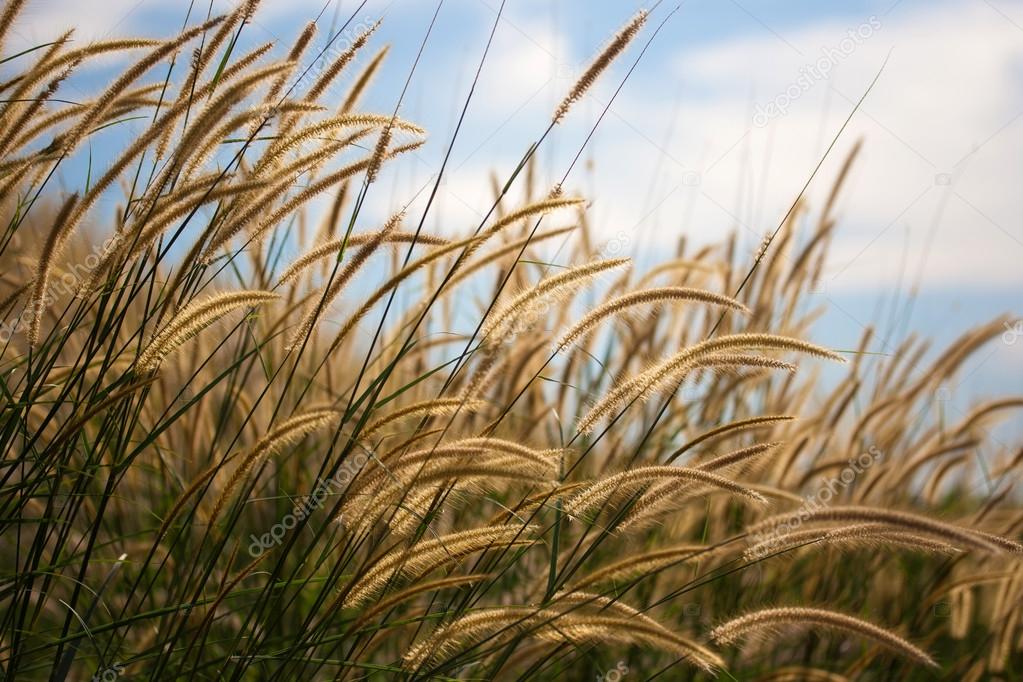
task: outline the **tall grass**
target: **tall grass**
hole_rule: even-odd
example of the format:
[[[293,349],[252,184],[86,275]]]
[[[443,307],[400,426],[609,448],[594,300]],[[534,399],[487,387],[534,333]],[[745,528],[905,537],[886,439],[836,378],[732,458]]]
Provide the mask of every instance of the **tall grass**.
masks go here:
[[[358,101],[385,53],[364,61],[376,25],[357,34],[319,71],[310,26],[279,62],[235,48],[259,0],[162,41],[113,41],[79,49],[64,39],[3,61],[12,74],[0,87],[3,354],[0,358],[0,667],[7,679],[608,679],[612,676],[750,679],[977,679],[1021,669],[1021,510],[1011,490],[1023,456],[987,436],[990,424],[1023,406],[1014,396],[983,404],[957,424],[935,416],[933,397],[971,355],[1002,331],[1002,319],[971,331],[931,361],[927,341],[911,337],[891,356],[873,355],[869,330],[854,349],[834,351],[810,342],[816,312],[802,299],[818,280],[836,222],[831,209],[857,149],[850,156],[824,209],[809,222],[789,218],[750,264],[734,239],[695,252],[685,247],[645,274],[588,231],[582,199],[532,183],[536,152],[590,86],[643,35],[646,12],[630,21],[586,71],[501,185],[486,218],[454,235],[430,234],[399,197],[387,222],[372,223],[363,207],[377,176],[423,142],[424,130],[388,112],[358,112]],[[144,117],[145,127],[120,153],[71,188],[57,185],[70,160],[100,129],[132,117]],[[91,59],[118,52],[127,65],[94,100],[69,106],[53,100],[64,79]],[[996,491],[985,498],[971,488],[981,447]],[[844,362],[844,378],[831,388],[817,380],[819,367]],[[543,244],[560,237],[575,246],[544,264]],[[9,32],[22,3],[6,4],[0,37]],[[454,312],[475,311],[474,328],[459,332]],[[352,84],[337,104],[325,95],[334,81]],[[324,216],[307,209],[318,195],[333,199]]]

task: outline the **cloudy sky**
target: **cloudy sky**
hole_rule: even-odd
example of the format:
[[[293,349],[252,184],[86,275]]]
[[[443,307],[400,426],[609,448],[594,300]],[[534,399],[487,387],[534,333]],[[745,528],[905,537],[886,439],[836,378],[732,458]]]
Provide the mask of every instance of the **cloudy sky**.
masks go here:
[[[837,211],[840,221],[819,302],[827,307],[819,340],[850,348],[869,321],[892,315],[879,304],[919,287],[920,297],[912,316],[882,330],[878,352],[892,349],[900,333],[916,329],[947,341],[967,327],[1006,312],[1023,316],[1023,3],[1009,0],[859,0],[834,4],[803,0],[664,0],[635,45],[596,86],[544,148],[539,166],[548,185],[563,175],[595,120],[656,27],[666,21],[614,102],[566,184],[593,199],[593,224],[602,234],[628,233],[639,260],[655,260],[683,234],[693,243],[712,242],[738,227],[751,254],[783,215],[858,99],[880,70],[880,77],[808,191],[810,204],[819,206],[842,160],[858,139],[864,144]],[[468,230],[489,207],[491,170],[506,178],[530,143],[542,132],[556,104],[609,37],[643,4],[627,0],[506,0],[481,80],[456,145],[432,229],[454,232]],[[443,0],[393,0],[264,0],[246,39],[250,45],[276,39],[283,53],[301,25],[318,17],[320,47],[350,17],[353,25],[384,18],[374,46],[391,45],[387,60],[367,102],[368,109],[389,113],[395,105],[435,11],[436,21],[402,105],[402,115],[428,128],[431,142],[385,181],[389,189],[370,196],[372,208],[383,216],[415,194],[437,170],[501,4],[500,0]],[[165,36],[179,29],[191,7],[191,22],[206,14],[210,0],[32,0],[15,35],[27,47],[74,25],[78,41],[131,33]],[[969,369],[962,385],[975,391],[1023,389],[1023,322]],[[70,85],[86,95],[92,84],[87,77]],[[214,13],[234,4],[213,0]]]

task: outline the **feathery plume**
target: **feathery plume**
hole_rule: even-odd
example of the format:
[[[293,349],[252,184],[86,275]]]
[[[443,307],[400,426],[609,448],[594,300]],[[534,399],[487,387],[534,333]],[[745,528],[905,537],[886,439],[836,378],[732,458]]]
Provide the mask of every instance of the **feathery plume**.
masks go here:
[[[0,128],[6,130],[0,140],[0,155],[7,155],[13,141],[23,132],[30,121],[36,118],[38,113],[56,92],[62,83],[78,65],[79,61],[74,61],[58,73],[26,106],[22,107],[21,114],[7,125],[6,120],[7,108],[0,115],[0,120],[4,123]],[[10,102],[7,106],[11,106]]]
[[[435,593],[443,590],[470,584],[493,577],[489,574],[470,574],[461,576],[452,576],[414,584],[403,590],[375,604],[361,614],[352,629],[357,631],[361,625],[368,623],[371,618],[387,611],[417,595],[425,593]]]
[[[148,251],[155,241],[177,220],[193,212],[200,205],[247,193],[264,187],[266,183],[262,180],[254,180],[216,187],[204,187],[202,183],[198,183],[192,188],[183,188],[171,198],[181,196],[173,204],[163,205],[145,221],[146,227],[134,238],[123,232],[116,234],[96,265],[80,283],[78,295],[85,296],[92,292],[112,265],[121,257],[131,260],[139,257]],[[206,193],[199,201],[195,194]]]
[[[530,204],[509,213],[496,220],[485,232],[495,233],[514,223],[531,218],[543,216],[561,209],[578,206],[584,203],[584,199],[580,197],[564,197],[559,194]]]
[[[129,257],[134,257],[146,250],[173,222],[191,213],[200,205],[246,194],[265,188],[268,180],[257,178],[258,179],[201,188],[187,196],[183,196],[147,218],[145,222],[149,223],[141,232],[134,246],[129,253]],[[195,194],[202,194],[197,198]],[[122,237],[122,242],[127,238]]]
[[[605,396],[594,404],[591,408],[580,420],[576,428],[579,433],[589,433],[594,429],[599,421],[616,410],[625,408],[635,400],[644,399],[670,381],[681,381],[691,372],[698,369],[729,368],[746,368],[779,369],[792,372],[796,369],[794,365],[771,358],[760,356],[735,353],[721,353],[697,357],[687,351],[683,352],[661,363],[618,385]]]
[[[29,322],[28,339],[30,344],[35,346],[38,341],[42,316],[45,312],[47,292],[49,287],[50,276],[55,266],[55,260],[58,256],[66,240],[70,217],[78,201],[78,193],[68,196],[55,218],[54,224],[40,254],[30,302],[32,312]]]
[[[330,306],[357,271],[393,230],[397,228],[404,216],[404,212],[399,212],[390,218],[383,228],[376,233],[376,237],[370,240],[357,251],[349,262],[334,278],[322,295],[310,303],[302,320],[290,340],[288,346],[290,350],[296,349],[314,329],[322,312]]]
[[[431,250],[416,260],[403,267],[400,271],[390,278],[362,302],[361,306],[344,323],[332,343],[332,347],[338,347],[342,341],[369,312],[372,308],[392,290],[421,269],[461,249],[470,249],[488,236],[480,235],[449,243]]]
[[[0,16],[0,54],[2,54],[4,39],[14,23],[15,19],[25,4],[25,0],[9,0],[4,8],[3,12]]]
[[[746,530],[753,534],[795,522],[800,524],[810,522],[845,522],[878,523],[943,540],[949,544],[991,553],[998,553],[1005,550],[1016,552],[1023,550],[1019,544],[1004,538],[999,538],[916,514],[887,509],[847,506],[836,506],[811,509],[801,509],[793,513],[780,514],[767,519]]]
[[[480,400],[472,401],[463,401],[458,398],[441,398],[417,402],[397,410],[366,425],[361,434],[361,438],[369,438],[375,433],[386,426],[396,421],[411,418],[431,417],[454,414],[458,412],[471,415],[483,409],[489,404],[485,401]]]
[[[220,46],[224,43],[239,24],[249,23],[260,1],[261,0],[243,0],[234,11],[230,13],[220,25],[209,41],[204,41],[202,47],[197,49],[190,74],[180,92],[179,98],[188,97],[193,90],[196,83],[209,65]]]
[[[171,125],[188,110],[189,99],[185,99],[169,109],[163,116],[136,139],[128,149],[117,158],[108,169],[92,186],[79,203],[68,222],[68,233],[78,225],[88,210],[98,198],[104,194],[131,162],[143,153],[162,133],[165,128]],[[248,66],[273,45],[268,44],[255,50],[226,70],[222,76],[223,81],[236,69],[242,70]],[[246,76],[244,83],[255,83],[280,69],[282,65],[275,65]],[[203,98],[213,92],[213,85],[211,81],[195,92],[195,99]]]
[[[675,634],[652,619],[626,607],[633,615],[615,615],[584,613],[564,610],[558,602],[569,601],[560,597],[551,607],[499,607],[472,612],[438,628],[430,637],[412,647],[404,657],[405,669],[418,669],[440,660],[475,641],[499,635],[504,638],[524,635],[557,642],[579,643],[587,641],[642,644],[670,652],[690,661],[709,672],[725,665],[720,657],[705,646]],[[594,600],[590,595],[578,595],[579,599]],[[609,600],[603,599],[608,606],[614,605]]]
[[[547,240],[560,236],[577,229],[574,225],[567,227],[538,232],[534,235],[523,237],[503,245],[461,268],[448,282],[445,291],[450,291],[458,284],[487,266],[504,257],[514,253],[519,253],[524,246],[537,244]]]
[[[597,421],[615,409],[623,406],[655,390],[672,380],[679,380],[695,368],[702,358],[709,358],[703,365],[709,367],[747,364],[772,369],[772,363],[769,359],[743,355],[730,357],[727,352],[739,349],[763,349],[799,352],[821,358],[844,362],[844,358],[825,348],[798,339],[770,334],[756,333],[745,333],[712,338],[687,348],[618,386],[596,404],[583,418],[577,427],[580,433],[587,433],[595,427]],[[783,362],[773,366],[780,369],[795,369]]]
[[[249,202],[247,208],[237,217],[225,222],[215,234],[210,244],[206,249],[202,258],[203,263],[209,264],[214,260],[217,251],[255,220],[258,216],[263,215],[284,195],[294,182],[294,176],[289,176],[273,185],[259,196]],[[357,173],[360,169],[354,169],[351,174]]]
[[[664,641],[665,635],[675,651],[711,673],[714,668],[723,667],[724,663],[718,655],[703,645],[683,637],[676,636],[654,619],[618,598],[611,598],[603,595],[577,591],[556,593],[552,601],[556,607],[567,607],[572,610],[565,614],[572,618],[577,618],[579,622],[588,621],[593,625],[600,619],[609,617],[628,621],[627,629],[653,635],[653,639],[650,643],[656,645],[657,640]],[[596,609],[596,614],[585,613],[591,609]],[[642,636],[633,641],[646,641]]]
[[[47,56],[40,60],[33,69],[10,80],[0,84],[0,93],[14,87],[9,99],[18,99],[35,86],[73,63],[77,64],[90,58],[109,52],[144,48],[159,45],[161,41],[136,39],[107,41],[93,43],[86,47],[68,51],[51,59],[64,44],[64,40],[70,37],[72,31],[68,31],[47,52]]]
[[[382,21],[378,21],[353,39],[348,48],[337,57],[310,88],[305,97],[306,101],[316,101],[319,97],[330,85],[350,62],[354,59],[355,55],[363,48],[372,34],[379,28]],[[348,110],[342,108],[342,113]]]
[[[278,105],[262,104],[238,113],[218,126],[214,131],[207,136],[207,140],[198,152],[191,152],[192,156],[188,161],[184,175],[188,177],[207,164],[214,154],[217,148],[224,144],[230,133],[241,129],[247,124],[254,126],[258,123],[268,122],[273,117],[291,113],[304,114],[318,113],[324,110],[322,106],[301,102],[286,101]],[[281,174],[287,174],[290,169],[282,169]],[[339,146],[335,151],[341,150]]]
[[[298,258],[282,272],[278,279],[277,287],[284,285],[294,280],[309,267],[331,256],[335,256],[344,248],[364,245],[378,236],[376,232],[352,234],[347,238],[339,238],[330,240],[312,249]],[[411,232],[394,230],[384,238],[383,243],[413,243],[424,246],[444,246],[450,244],[450,240],[434,235],[421,233],[417,235]]]
[[[358,77],[350,89],[339,109],[342,113],[352,110],[367,87],[389,51],[388,47],[384,46],[370,61]]]
[[[629,293],[608,301],[586,315],[558,340],[556,345],[558,349],[566,348],[590,332],[606,318],[627,312],[634,307],[644,305],[656,305],[676,301],[695,301],[723,307],[749,314],[749,308],[729,297],[700,289],[685,287],[663,287]]]
[[[425,135],[426,131],[419,126],[397,118],[375,114],[342,114],[316,122],[298,130],[270,145],[264,153],[256,168],[257,172],[274,164],[288,152],[308,140],[325,136],[344,128],[362,127],[387,129],[389,127],[419,135]]]
[[[408,671],[421,668],[457,651],[465,643],[480,639],[487,634],[504,629],[509,630],[510,635],[532,626],[536,628],[561,616],[558,612],[545,610],[535,610],[524,607],[499,607],[480,610],[466,614],[451,622],[436,629],[428,638],[410,647],[403,657],[404,666]]]
[[[893,651],[932,668],[937,667],[937,663],[925,652],[898,635],[867,621],[841,613],[822,609],[802,607],[779,607],[755,611],[733,619],[713,629],[710,636],[713,641],[723,644],[731,643],[750,633],[783,626],[802,625],[814,627],[835,629],[846,633],[863,636]]]
[[[541,280],[538,284],[516,296],[507,303],[497,308],[487,319],[482,328],[481,334],[483,338],[502,337],[515,322],[532,309],[550,298],[564,296],[584,286],[602,273],[625,267],[632,262],[627,258],[605,260],[574,267],[556,275]]]
[[[267,218],[263,219],[250,233],[250,239],[255,239],[311,198],[339,183],[363,171],[368,167],[369,159],[364,159],[347,165],[312,184],[276,210]],[[295,180],[289,176],[250,205],[243,214],[221,228],[206,249],[203,259],[207,263],[212,262],[217,252],[258,217],[265,214],[275,202],[283,196]]]
[[[710,649],[689,639],[676,635],[662,626],[624,617],[579,615],[568,613],[548,632],[555,634],[558,641],[582,639],[600,643],[609,642],[618,642],[628,644],[642,644],[666,651],[692,663],[706,672],[713,674],[716,669],[724,667],[724,661]]]
[[[729,423],[709,430],[685,444],[674,452],[667,458],[666,462],[670,463],[694,447],[702,443],[728,434],[758,427],[771,425],[781,422],[793,421],[796,417],[789,415],[770,415],[766,416],[754,417]]]
[[[353,500],[345,505],[342,515],[371,517],[391,505],[392,500],[402,497],[412,490],[428,489],[439,483],[449,484],[453,487],[463,488],[476,484],[485,489],[493,488],[500,481],[545,485],[551,481],[555,472],[560,450],[536,451],[523,447],[521,451],[504,452],[492,445],[457,443],[414,452],[383,464],[382,469],[356,481],[351,490],[354,495],[362,495],[365,500]],[[373,490],[371,494],[363,491]]]
[[[662,569],[680,562],[692,557],[699,556],[707,550],[707,546],[699,544],[682,544],[667,548],[646,552],[612,563],[589,574],[575,583],[573,589],[577,590],[590,586],[629,580],[642,575],[651,575]]]
[[[802,529],[766,537],[751,544],[744,552],[743,558],[748,561],[763,557],[768,554],[806,545],[825,543],[830,545],[843,544],[865,544],[871,546],[885,545],[907,547],[920,550],[945,554],[953,554],[959,550],[945,542],[933,540],[909,532],[895,530],[884,524],[854,524],[829,530],[818,528]]]
[[[311,184],[303,190],[286,202],[250,232],[250,239],[257,239],[270,229],[276,225],[288,215],[313,198],[337,184],[368,168],[373,160],[369,159],[364,161],[356,162],[324,177]],[[415,149],[422,145],[422,140],[414,143],[393,148],[385,155],[388,159]]]
[[[596,507],[604,505],[614,496],[630,489],[656,482],[671,481],[700,484],[718,488],[757,503],[766,504],[767,500],[759,493],[722,476],[706,471],[685,467],[655,465],[630,470],[605,477],[584,489],[568,501],[565,512],[572,516],[582,516]]]
[[[619,56],[638,33],[648,17],[646,10],[640,12],[618,32],[609,44],[591,64],[578,80],[557,108],[553,116],[553,123],[557,124],[564,118],[573,104],[579,101],[588,89],[592,86],[603,71]]]
[[[152,51],[116,80],[97,100],[92,109],[86,112],[81,120],[68,136],[64,144],[64,151],[67,153],[74,149],[124,90],[151,68],[177,50],[180,46],[223,21],[224,17],[217,17],[186,31]]]
[[[383,556],[352,584],[344,599],[344,606],[355,606],[365,603],[382,592],[390,581],[398,578],[413,580],[441,566],[456,562],[463,557],[489,549],[532,543],[528,537],[532,529],[516,524],[480,528],[446,534],[435,539],[421,541],[408,548],[399,548],[391,551]]]
[[[293,65],[296,65],[316,32],[316,25],[315,21],[309,21],[300,33],[288,55],[287,61]],[[286,83],[289,75],[294,66],[292,68],[282,73],[270,88],[264,100],[267,103],[272,103],[279,99],[280,94]]]
[[[187,340],[232,311],[240,307],[253,307],[277,299],[278,295],[271,292],[261,291],[237,291],[212,296],[204,300],[196,301],[182,308],[152,340],[140,355],[137,364],[138,371],[145,372],[156,370],[167,356],[179,347]]]
[[[748,461],[761,455],[776,449],[782,445],[782,441],[756,444],[720,455],[706,461],[701,461],[696,463],[696,468],[707,471],[714,471]]]
[[[217,123],[227,117],[232,107],[241,102],[258,82],[271,75],[281,73],[289,67],[289,63],[273,65],[226,87],[213,99],[203,106],[198,117],[183,131],[180,139],[177,143],[175,158],[167,164],[159,180],[151,184],[150,194],[163,191],[169,177],[178,172],[185,164],[188,157],[204,147],[204,141],[211,133],[217,130]],[[156,159],[165,158],[173,136],[174,125],[166,127],[156,146]]]
[[[375,182],[377,176],[392,138],[393,129],[390,124],[384,128],[379,137],[373,152],[369,166],[366,173],[367,184]]]
[[[332,410],[314,410],[290,418],[266,434],[259,440],[242,460],[241,464],[236,468],[223,491],[219,497],[211,514],[210,523],[217,518],[227,500],[231,498],[236,488],[250,471],[260,467],[266,459],[289,445],[295,444],[307,435],[327,426],[338,423],[343,415],[339,412]]]

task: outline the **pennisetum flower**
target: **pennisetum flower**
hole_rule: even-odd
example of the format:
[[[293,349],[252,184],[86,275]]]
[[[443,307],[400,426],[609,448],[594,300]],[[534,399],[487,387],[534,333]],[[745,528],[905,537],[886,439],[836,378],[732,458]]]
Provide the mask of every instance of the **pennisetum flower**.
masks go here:
[[[713,641],[723,644],[731,643],[742,637],[755,632],[774,629],[784,626],[800,626],[823,629],[834,629],[850,634],[860,635],[928,667],[936,668],[937,664],[931,656],[895,633],[856,617],[834,611],[804,607],[776,607],[750,612],[720,625],[713,629],[710,636]]]
[[[588,89],[592,86],[603,71],[620,55],[639,32],[647,19],[648,13],[644,10],[635,15],[614,37],[607,46],[580,77],[555,111],[552,119],[555,124],[563,120],[573,104],[579,101]]]
[[[278,295],[271,292],[250,290],[225,293],[194,302],[182,308],[153,338],[140,355],[136,364],[137,369],[142,372],[154,371],[159,368],[164,359],[187,340],[235,309],[243,307],[253,307],[278,299]]]

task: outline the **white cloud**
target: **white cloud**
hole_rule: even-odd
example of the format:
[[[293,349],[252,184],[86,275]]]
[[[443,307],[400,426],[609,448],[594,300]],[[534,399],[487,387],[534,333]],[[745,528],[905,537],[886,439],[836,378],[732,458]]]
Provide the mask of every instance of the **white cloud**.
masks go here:
[[[589,146],[593,167],[576,166],[570,183],[593,199],[592,224],[604,235],[634,230],[648,257],[661,258],[683,234],[694,243],[714,241],[737,225],[751,252],[786,211],[836,130],[891,50],[883,76],[810,189],[811,207],[819,208],[853,142],[862,136],[865,144],[838,205],[839,226],[827,275],[833,290],[884,287],[921,270],[923,287],[1010,286],[1023,282],[1018,264],[1023,254],[1019,191],[1023,176],[1016,155],[1023,138],[1023,84],[1015,75],[1023,66],[1023,45],[1017,28],[981,3],[955,3],[905,9],[867,25],[868,17],[845,24],[819,23],[784,31],[783,41],[766,31],[702,45],[698,50],[680,51],[672,66],[644,63],[640,69],[666,71],[671,78],[638,81],[622,92]],[[464,167],[452,166],[441,194],[447,224],[468,225],[489,205],[489,169],[507,173],[582,65],[574,64],[569,78],[558,78],[559,65],[581,52],[538,22],[503,29],[455,155],[456,162],[482,144]],[[540,165],[546,185],[559,178],[623,72],[618,64],[545,144]],[[863,21],[870,35],[838,58],[829,78],[815,82],[764,128],[751,125],[756,104],[770,101],[800,77],[800,68],[843,46],[849,29],[859,30]]]
[[[657,258],[683,234],[696,243],[715,240],[737,225],[752,249],[785,212],[835,130],[891,51],[883,75],[810,190],[811,205],[818,208],[853,141],[863,136],[864,147],[837,208],[839,223],[828,274],[835,289],[884,286],[917,269],[925,254],[924,287],[1011,286],[1022,283],[1023,236],[1018,151],[1023,145],[1023,30],[983,2],[965,1],[900,5],[835,64],[828,79],[816,80],[763,128],[752,125],[753,112],[799,81],[801,68],[842,47],[848,31],[870,23],[869,17],[774,27],[781,37],[752,25],[747,33],[676,48],[674,61],[645,60],[604,121],[569,183],[594,201],[592,223],[603,234],[635,229]],[[436,225],[451,233],[470,229],[489,206],[491,168],[504,179],[544,126],[552,109],[601,40],[562,21],[560,33],[545,3],[510,4],[449,166]],[[433,134],[418,163],[400,172],[396,193],[374,192],[370,205],[385,215],[436,172],[494,14],[491,4],[468,0],[447,6],[402,112],[425,123]],[[166,0],[108,0],[101,11],[76,0],[33,0],[17,28],[21,41],[51,38],[63,25],[76,25],[80,41],[134,31],[167,35],[173,29],[151,19],[180,11]],[[636,50],[608,73],[547,142],[540,156],[541,185],[560,177]],[[392,69],[378,77],[377,88],[396,93],[415,53],[407,44],[433,6],[372,0],[368,14],[386,16],[379,40],[396,44]],[[256,24],[288,36],[322,2],[303,1],[264,0]],[[1019,5],[999,4],[1003,14],[1019,13]],[[670,25],[657,43],[671,45]]]
[[[763,105],[798,81],[801,68],[840,44],[847,31],[858,25],[819,25],[785,33],[784,38],[802,54],[769,33],[725,42],[679,58],[675,73],[684,80],[695,81],[704,95],[681,105],[678,126],[685,131],[671,148],[672,156],[686,163],[699,163],[701,150],[713,161],[705,166],[695,218],[700,228],[733,222],[720,207],[725,206],[757,232],[771,228],[799,190],[823,147],[891,50],[888,66],[809,195],[819,203],[851,141],[862,135],[865,145],[840,207],[840,229],[830,272],[835,287],[873,285],[897,278],[907,244],[911,272],[927,245],[935,220],[939,220],[925,275],[926,286],[1020,284],[1023,234],[1018,218],[1021,206],[1017,188],[1023,180],[1017,153],[1023,138],[1023,83],[1017,77],[1023,65],[1023,41],[1018,28],[979,2],[932,6],[883,18],[870,37],[840,60],[829,79],[815,82],[764,128],[750,126],[750,91],[757,93],[753,101]],[[622,107],[624,117],[654,130],[662,128],[667,106],[638,98]],[[734,211],[737,180],[747,175],[755,195],[749,204],[763,210]],[[668,201],[663,210],[676,212],[679,203]],[[628,155],[629,141],[615,157]]]

